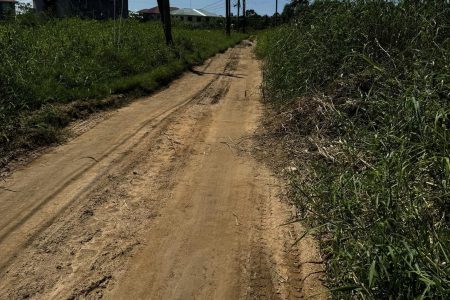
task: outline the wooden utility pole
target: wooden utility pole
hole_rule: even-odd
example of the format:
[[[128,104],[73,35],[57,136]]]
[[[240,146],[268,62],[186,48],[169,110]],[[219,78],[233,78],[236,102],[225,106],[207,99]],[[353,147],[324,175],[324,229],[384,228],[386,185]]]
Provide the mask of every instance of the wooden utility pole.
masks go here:
[[[239,31],[240,25],[240,0],[237,0],[237,31]]]
[[[278,0],[276,0],[275,9],[275,25],[277,25],[278,21]]]
[[[247,32],[246,31],[246,0],[243,0],[243,33]]]
[[[230,1],[232,0],[225,0],[226,2],[226,33],[229,37],[231,34],[231,3]]]
[[[157,0],[158,6],[160,12],[161,20],[167,45],[172,45],[173,41],[171,25],[170,4],[170,0]]]

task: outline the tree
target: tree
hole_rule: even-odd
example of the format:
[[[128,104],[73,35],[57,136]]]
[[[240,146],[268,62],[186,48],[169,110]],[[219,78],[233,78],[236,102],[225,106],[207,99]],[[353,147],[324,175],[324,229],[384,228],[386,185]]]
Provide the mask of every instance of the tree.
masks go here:
[[[158,6],[160,12],[161,20],[167,45],[172,45],[173,43],[172,31],[171,24],[170,5],[170,1],[168,0],[157,0]]]
[[[285,5],[285,6],[281,15],[283,22],[287,22],[289,21],[298,14],[299,10],[300,10],[304,7],[309,5],[309,1],[307,0],[292,0],[291,3]]]
[[[258,16],[259,18],[259,16],[254,9],[248,9],[250,10],[246,10],[246,16],[249,17],[253,17]]]

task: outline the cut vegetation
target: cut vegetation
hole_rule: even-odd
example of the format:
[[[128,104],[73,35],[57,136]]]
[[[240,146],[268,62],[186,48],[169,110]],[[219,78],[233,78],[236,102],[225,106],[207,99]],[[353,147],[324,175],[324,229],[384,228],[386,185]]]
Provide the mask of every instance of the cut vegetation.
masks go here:
[[[266,99],[273,106],[275,117],[267,125],[274,144],[287,162],[291,187],[290,195],[320,241],[327,262],[328,284],[336,298],[385,299],[450,299],[450,199],[449,195],[450,165],[449,103],[450,91],[450,6],[447,1],[401,1],[397,4],[381,1],[315,1],[313,5],[297,7],[294,19],[288,25],[260,34],[257,52],[264,60],[264,91]]]
[[[108,95],[126,93],[142,94],[150,92],[165,84],[186,70],[188,66],[198,64],[207,58],[234,45],[246,36],[242,34],[235,34],[226,39],[221,30],[192,30],[181,28],[174,28],[175,47],[171,48],[165,45],[160,23],[142,23],[133,20],[113,21],[99,21],[75,19],[49,20],[42,20],[34,15],[20,16],[16,22],[0,23],[0,166],[7,162],[12,152],[21,149],[27,150],[58,141],[61,137],[62,130],[72,119],[81,117],[96,110],[110,108],[124,103],[127,97],[110,97]]]

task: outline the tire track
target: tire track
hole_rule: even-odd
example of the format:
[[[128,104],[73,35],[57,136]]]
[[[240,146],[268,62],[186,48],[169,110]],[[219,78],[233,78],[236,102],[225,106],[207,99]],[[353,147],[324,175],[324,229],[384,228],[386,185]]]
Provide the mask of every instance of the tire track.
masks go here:
[[[43,157],[28,168],[29,172],[43,165],[45,177],[52,178],[47,170],[63,171],[69,157],[78,162],[64,178],[56,178],[56,187],[35,204],[27,202],[22,207],[29,214],[15,214],[22,223],[0,240],[0,247],[13,249],[11,257],[0,271],[0,299],[101,299],[296,299],[305,296],[314,285],[310,280],[318,280],[308,267],[310,248],[287,249],[302,230],[293,225],[280,227],[291,216],[279,199],[280,184],[269,171],[252,157],[252,136],[261,115],[259,88],[261,77],[258,63],[254,60],[250,47],[238,46],[208,63],[198,71],[188,73],[169,88],[147,99],[124,108],[68,145],[56,149],[52,156]],[[31,180],[37,193],[45,188],[50,180],[37,181],[24,170],[20,175],[23,181]],[[0,209],[14,205],[0,190]],[[36,217],[42,217],[46,222],[35,223]],[[56,169],[48,168],[44,164],[57,165]],[[26,237],[17,234],[29,230]],[[14,240],[26,242],[13,244]],[[25,192],[17,192],[24,198]],[[46,204],[39,203],[48,199]]]
[[[102,156],[97,158],[88,167],[77,170],[73,176],[58,189],[33,207],[26,216],[4,230],[0,239],[0,245],[18,228],[22,225],[45,205],[50,202],[86,172],[104,161],[106,157],[137,136],[140,136],[125,148],[110,164],[107,168],[94,178],[95,185],[89,185],[75,194],[73,199],[86,199],[75,203],[69,202],[28,237],[25,243],[16,248],[16,255],[7,260],[0,268],[0,277],[2,282],[0,295],[8,295],[7,298],[18,298],[36,295],[53,287],[60,281],[64,269],[71,274],[71,270],[78,262],[77,244],[86,245],[97,239],[105,224],[95,225],[88,221],[96,217],[95,211],[104,205],[108,199],[115,198],[121,201],[127,198],[129,183],[140,180],[133,170],[143,163],[142,158],[149,155],[167,159],[168,155],[160,150],[162,145],[167,152],[177,156],[182,163],[188,144],[174,153],[173,145],[162,133],[167,133],[170,125],[176,123],[176,119],[196,104],[201,102],[205,103],[205,99],[216,99],[226,89],[229,82],[221,80],[221,75],[215,75],[206,86],[192,97],[167,111],[162,112],[153,119],[147,121],[128,137]],[[130,234],[130,241],[124,244],[127,250],[112,251],[105,255],[107,251],[91,264],[92,268],[99,269],[104,262],[105,258],[115,260],[123,256],[127,256],[140,243],[133,238],[134,234]],[[99,278],[95,278],[74,291],[72,297],[77,297],[95,291],[93,282],[101,282],[106,285],[102,279],[111,275],[100,274]],[[167,162],[167,167],[159,170],[154,170],[155,174],[161,173],[167,176],[181,167],[180,163]],[[36,263],[36,259],[43,262],[54,261],[67,261],[66,265],[57,265],[54,270],[46,270],[46,266]],[[232,72],[232,53],[236,50],[231,50],[221,72]],[[5,284],[7,277],[20,278],[8,289]],[[160,190],[167,189],[167,183],[159,181],[155,177],[155,182],[161,185]],[[23,277],[21,273],[25,270],[36,275]],[[153,213],[141,216],[145,219],[151,219]],[[40,268],[42,272],[41,277],[36,270]],[[132,174],[125,176],[121,176],[116,174]],[[106,248],[115,248],[108,244]],[[23,257],[19,252],[26,252]],[[63,248],[71,245],[69,250]],[[204,116],[198,114],[197,119]],[[89,225],[96,229],[89,229]]]

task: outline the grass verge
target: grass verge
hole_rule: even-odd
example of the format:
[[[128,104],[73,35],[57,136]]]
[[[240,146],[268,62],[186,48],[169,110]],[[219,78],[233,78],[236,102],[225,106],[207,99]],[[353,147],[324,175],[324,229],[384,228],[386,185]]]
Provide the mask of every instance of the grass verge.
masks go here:
[[[395,3],[380,1],[315,1],[313,5],[301,9],[293,23],[259,34],[257,52],[264,60],[264,95],[277,114],[268,125],[274,143],[293,167],[289,168],[290,196],[297,205],[302,218],[308,222],[320,241],[327,264],[328,284],[335,298],[384,299],[450,299],[450,188],[450,139],[449,126],[450,100],[450,5],[445,1],[414,2],[402,1]]]
[[[229,38],[220,30],[174,28],[175,47],[166,47],[159,23],[143,23],[133,20],[119,22],[72,19],[52,20],[36,20],[32,18],[19,18],[18,20],[0,24],[0,116],[0,167],[8,162],[15,154],[60,141],[63,137],[64,128],[71,120],[85,116],[92,112],[121,105],[134,96],[146,94],[168,83],[183,72],[190,66],[199,64],[208,58],[233,46],[247,36],[235,33]],[[128,97],[110,97],[115,94],[126,94]]]

